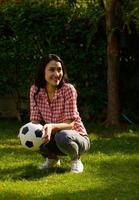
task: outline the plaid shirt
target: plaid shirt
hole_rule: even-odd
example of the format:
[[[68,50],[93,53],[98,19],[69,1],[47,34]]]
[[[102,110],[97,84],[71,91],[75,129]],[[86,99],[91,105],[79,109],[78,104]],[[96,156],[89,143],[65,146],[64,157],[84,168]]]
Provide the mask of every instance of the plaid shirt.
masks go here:
[[[81,134],[82,135],[87,135],[86,129],[85,128],[82,122],[77,109],[77,94],[76,90],[73,85],[69,84],[70,83],[66,83],[59,89],[57,89],[51,102],[49,100],[46,92],[44,88],[41,88],[39,92],[35,97],[36,101],[35,103],[34,98],[34,92],[35,94],[37,90],[37,86],[33,85],[30,90],[30,120],[33,121],[45,121],[45,123],[62,123],[70,119],[70,120],[74,120],[74,125],[73,130],[75,130]]]

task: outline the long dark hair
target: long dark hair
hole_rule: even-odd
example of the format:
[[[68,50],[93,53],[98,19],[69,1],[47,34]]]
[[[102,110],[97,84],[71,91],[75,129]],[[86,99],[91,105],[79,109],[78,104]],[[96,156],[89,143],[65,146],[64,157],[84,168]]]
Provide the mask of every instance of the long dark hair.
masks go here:
[[[35,81],[34,82],[35,86],[37,86],[37,90],[35,94],[34,93],[34,98],[35,100],[35,96],[39,93],[40,89],[45,87],[46,85],[45,74],[45,70],[46,66],[50,61],[54,60],[61,63],[63,72],[63,76],[58,86],[57,87],[58,89],[62,87],[65,81],[66,82],[68,81],[67,74],[65,69],[64,64],[61,58],[55,54],[48,54],[48,55],[42,58],[41,62],[36,75],[35,77]]]

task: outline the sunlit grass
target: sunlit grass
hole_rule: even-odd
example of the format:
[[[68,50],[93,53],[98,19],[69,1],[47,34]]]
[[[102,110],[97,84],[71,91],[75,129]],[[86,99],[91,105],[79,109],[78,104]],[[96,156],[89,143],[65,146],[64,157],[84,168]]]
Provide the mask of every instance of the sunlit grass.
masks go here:
[[[89,129],[89,133],[91,141],[91,148],[88,153],[87,153],[82,156],[82,160],[85,168],[83,174],[70,174],[70,159],[67,157],[61,157],[62,168],[52,170],[48,172],[39,172],[36,167],[44,160],[38,153],[29,151],[22,147],[17,136],[20,125],[19,123],[8,121],[2,121],[0,125],[0,196],[0,200],[19,200],[17,199],[26,200],[42,199],[55,200],[72,200],[76,199],[87,200],[137,200],[139,196],[138,187],[139,189],[139,130],[135,127],[130,127],[125,130],[115,129],[106,129],[98,126],[92,126],[92,129]]]

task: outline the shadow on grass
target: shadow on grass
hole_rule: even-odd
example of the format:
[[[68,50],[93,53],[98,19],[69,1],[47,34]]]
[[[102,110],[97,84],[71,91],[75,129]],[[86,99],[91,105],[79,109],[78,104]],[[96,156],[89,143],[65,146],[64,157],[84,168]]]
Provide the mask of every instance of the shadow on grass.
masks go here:
[[[139,185],[139,181],[138,177],[139,173],[139,164],[138,159],[135,159],[131,157],[131,159],[125,160],[119,160],[105,161],[101,161],[98,167],[98,163],[97,162],[95,166],[98,170],[90,176],[90,177],[89,184],[92,179],[92,184],[90,184],[89,185],[85,176],[82,176],[82,180],[83,182],[82,187],[83,188],[79,187],[80,189],[76,192],[65,192],[55,192],[48,197],[46,195],[46,199],[57,200],[66,200],[64,199],[73,200],[79,199],[82,200],[127,200],[125,199],[134,200],[138,200],[139,195],[139,191],[138,189]],[[93,167],[91,168],[92,172],[93,172]],[[75,178],[76,180],[76,176],[75,174]],[[91,175],[91,170],[90,173]]]
[[[120,138],[108,138],[110,139],[103,138],[98,140],[94,140],[88,153],[89,154],[95,154],[98,152],[104,153],[109,155],[110,154],[117,153],[119,152],[123,154],[129,153],[127,154],[132,154],[139,151],[138,150],[139,138],[133,137],[122,137]],[[16,180],[24,179],[29,180],[33,180],[48,176],[54,173],[58,173],[58,174],[67,172],[70,170],[66,168],[55,168],[51,170],[47,171],[42,171],[38,170],[36,166],[30,164],[28,165],[23,165],[23,166],[0,169],[0,178],[1,180],[5,180],[9,179]],[[25,150],[17,149],[12,147],[12,149],[7,148],[3,148],[1,151],[1,155],[8,158],[8,156],[13,156],[13,160],[21,162],[26,159],[31,160],[35,158],[35,155],[32,154],[35,152],[29,152]],[[108,169],[109,168],[110,170],[111,166],[106,162],[103,162],[104,166],[103,167]],[[121,165],[119,160],[117,165]]]
[[[83,200],[99,200],[97,199],[103,200],[107,200],[118,199],[115,197],[119,196],[119,194],[111,194],[111,189],[111,187],[107,188],[100,188],[96,189],[94,188],[85,190],[84,188],[83,191],[75,192],[71,192],[67,191],[63,192],[57,192],[57,194],[54,190],[53,194],[49,195],[47,195],[47,191],[46,190],[46,195],[42,195],[42,196],[38,194],[37,196],[35,193],[35,199],[33,193],[24,195],[24,196],[18,192],[7,191],[6,193],[2,192],[1,193],[1,200],[24,200],[42,200],[46,199],[47,200]],[[111,197],[110,198],[110,193],[111,195]],[[134,200],[133,199],[130,199],[130,200]],[[134,199],[135,200],[137,200],[138,199]]]
[[[94,140],[92,138],[91,143],[91,147],[88,153],[89,154],[96,154],[97,152],[101,152],[107,154],[111,154],[121,152],[119,153],[126,154],[126,153],[131,154],[137,152],[138,152],[139,141],[139,137],[133,136],[135,137],[127,136],[129,137],[124,136],[116,137],[115,138],[113,134],[113,137],[98,137],[98,138]],[[36,166],[32,165],[26,165],[24,166],[7,168],[3,169],[0,169],[0,179],[3,180],[7,180],[8,178],[14,180],[26,179],[27,180],[33,180],[48,176],[53,173],[64,173],[68,171],[69,171],[69,169],[61,168],[54,169],[48,172],[49,171],[40,171],[36,169]],[[18,144],[9,144],[9,147],[2,147],[0,150],[1,160],[6,158],[12,160],[12,156],[13,158],[13,163],[15,159],[16,163],[18,160],[21,162],[26,159],[31,160],[35,158],[34,152],[31,152],[21,148],[17,148],[16,145]]]
[[[69,170],[65,168],[54,168],[50,170],[38,170],[37,167],[30,164],[31,165],[27,165],[18,167],[14,167],[2,169],[0,169],[0,180],[5,180],[9,179],[16,180],[29,180],[27,181],[32,180],[30,181],[34,180],[49,176],[50,175],[55,173],[60,174],[66,173]]]
[[[39,160],[39,156],[42,157],[38,152],[29,151],[23,148],[18,148],[12,146],[10,147],[4,147],[0,148],[1,161],[3,160],[4,164],[5,162],[5,168],[1,168],[0,166],[0,179],[3,180],[9,180],[7,179],[18,180],[22,179],[31,180],[40,179],[40,178],[48,176],[52,174],[52,173],[56,173],[58,174],[67,172],[70,169],[59,167],[61,168],[54,168],[48,171],[49,170],[41,170],[37,169],[37,166],[35,166],[36,162],[36,160]],[[9,162],[15,162],[15,164],[12,163],[11,167],[10,168]],[[16,162],[19,165],[17,166],[16,167]],[[8,163],[8,165],[6,165],[7,161]],[[32,164],[27,164],[28,162]]]
[[[122,136],[121,137],[107,138],[103,138],[91,139],[91,147],[89,151],[90,152],[95,153],[100,152],[108,154],[113,153],[119,152],[124,153],[128,153],[139,152],[139,137],[134,137],[128,136],[130,137]],[[35,157],[35,154],[38,154],[38,152],[29,151],[29,150],[22,148],[17,148],[15,144],[15,146],[11,145],[13,146],[5,147],[7,146],[0,148],[0,152],[1,158],[2,160],[2,157],[13,156],[13,157],[21,159],[21,158],[25,159],[26,157],[29,158]]]
[[[79,188],[79,190],[77,186],[75,189],[71,186],[71,182],[67,182],[65,186],[61,185],[61,191],[59,191],[59,187],[52,191],[51,193],[47,194],[47,188],[45,194],[44,192],[40,193],[32,190],[29,192],[28,190],[25,194],[20,191],[10,191],[7,188],[6,192],[1,191],[1,200],[14,200],[18,199],[31,200],[37,199],[35,200],[45,200],[43,199],[52,200],[66,200],[64,199],[71,200],[106,200],[127,200],[125,199],[133,200],[137,200],[139,195],[138,188],[138,182],[137,175],[138,171],[135,165],[136,164],[136,160],[132,159],[130,163],[130,170],[128,171],[127,165],[129,165],[128,161],[121,161],[117,163],[115,162],[111,163],[113,165],[111,166],[110,167],[110,163],[101,162],[97,176],[97,177],[93,173],[89,180],[92,180],[92,184],[88,183],[84,176],[82,178],[83,183],[81,189],[81,183]],[[31,167],[31,170],[33,173],[33,177],[38,175],[34,175],[37,172]],[[22,178],[26,177],[24,178],[30,179],[30,174],[27,178],[29,172],[27,169],[28,173]],[[75,174],[73,181],[77,178]],[[69,187],[71,187],[71,193],[69,188]],[[45,187],[41,189],[44,191]],[[22,168],[18,169],[22,171]],[[96,180],[97,184],[94,184]],[[50,184],[48,188],[51,188]],[[76,190],[78,191],[74,192],[72,192],[74,191]],[[28,169],[30,166],[27,166]],[[98,176],[99,178],[99,183],[98,180]],[[84,185],[85,180],[86,184]],[[121,167],[118,166],[120,165]],[[41,176],[40,174],[39,177]]]
[[[0,156],[2,161],[3,156],[5,160],[6,156],[8,161],[8,157],[13,157],[14,160],[17,159],[21,160],[23,157],[24,161],[25,159],[30,157],[30,158],[35,156],[36,152],[25,150],[27,149],[21,148],[17,148],[16,146],[14,147],[12,146],[6,147],[7,146],[0,148]]]
[[[121,135],[126,132],[129,132],[129,130],[135,132],[139,132],[139,125],[126,125],[121,126],[117,127],[119,126],[114,126],[108,127],[108,128],[103,125],[97,124],[92,124],[92,126],[90,122],[88,125],[87,123],[87,130],[89,134],[93,133],[95,135],[102,138],[112,138],[116,136],[117,134],[117,133]]]
[[[89,151],[90,152],[94,153],[101,152],[106,154],[110,154],[118,152],[122,153],[126,153],[131,154],[137,152],[139,152],[139,137],[129,137],[123,136],[118,138],[114,138],[116,137],[110,138],[102,138],[94,139],[96,140],[91,139],[91,147]]]
[[[124,154],[128,153],[129,154],[138,153],[139,149],[138,150],[139,142],[139,138],[137,137],[127,137],[123,136],[119,138],[102,138],[95,140],[92,141],[91,147],[88,153],[93,155],[97,153],[98,152],[104,153],[110,155],[114,153],[120,153]],[[68,171],[69,169],[62,168],[54,169],[48,172],[49,171],[40,171],[36,169],[36,166],[32,165],[25,165],[27,166],[15,167],[8,168],[2,169],[0,171],[0,179],[5,180],[8,178],[13,179],[25,179],[29,180],[38,179],[44,177],[44,176],[48,176],[52,173],[64,173]],[[4,147],[0,149],[1,159],[1,161],[3,157],[12,160],[12,156],[13,158],[13,162],[22,162],[22,160],[31,160],[35,159],[35,152],[31,152],[26,150],[27,149],[19,149],[15,147],[12,146],[11,148]]]

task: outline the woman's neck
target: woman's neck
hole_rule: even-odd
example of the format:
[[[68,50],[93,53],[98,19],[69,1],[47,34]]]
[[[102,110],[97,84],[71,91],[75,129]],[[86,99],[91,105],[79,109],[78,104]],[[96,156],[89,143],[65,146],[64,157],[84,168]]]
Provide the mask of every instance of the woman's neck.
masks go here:
[[[51,87],[47,85],[46,88],[47,95],[50,103],[51,102],[52,102],[55,92],[57,88],[58,87]]]
[[[54,87],[47,85],[46,86],[46,90],[48,94],[50,94],[55,93],[55,92],[57,88],[58,87]]]

